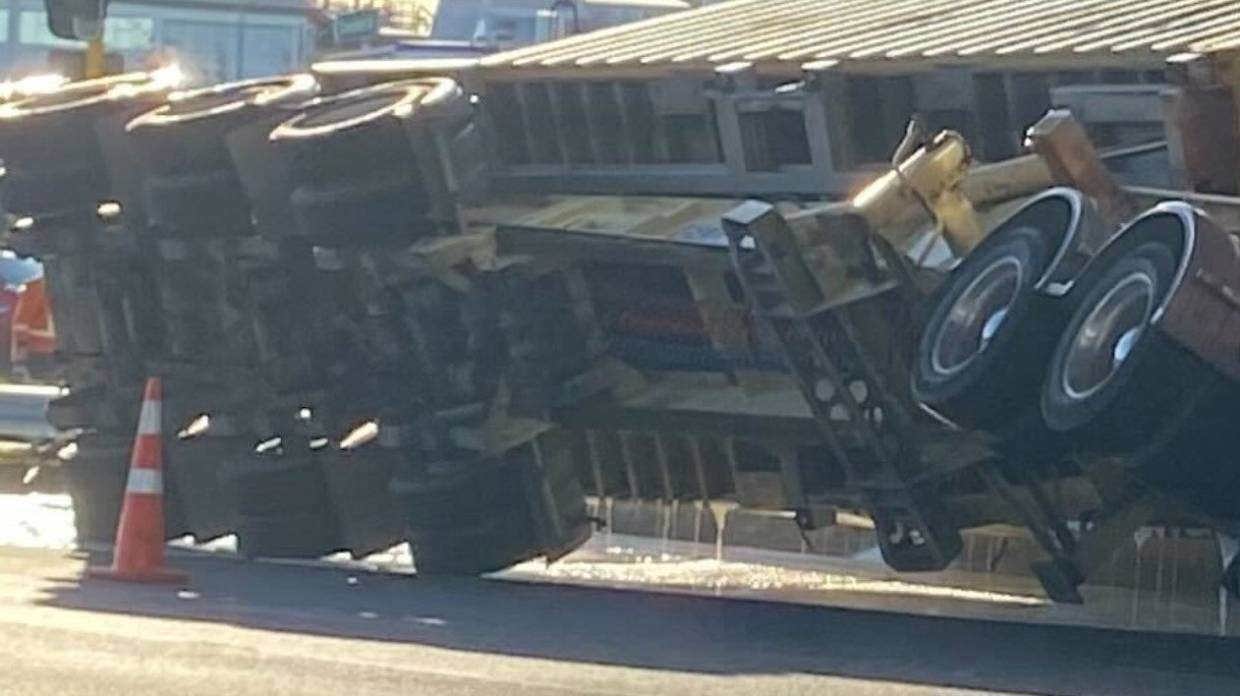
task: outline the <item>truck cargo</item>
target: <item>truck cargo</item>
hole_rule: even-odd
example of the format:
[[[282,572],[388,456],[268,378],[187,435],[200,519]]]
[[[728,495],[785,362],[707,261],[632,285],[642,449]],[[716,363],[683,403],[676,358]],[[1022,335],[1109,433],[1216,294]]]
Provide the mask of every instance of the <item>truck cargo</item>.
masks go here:
[[[716,502],[792,513],[803,532],[861,517],[894,570],[938,571],[958,561],[967,530],[998,523],[1024,527],[1042,551],[1031,567],[1051,599],[1081,602],[1080,587],[1142,526],[1179,526],[1218,536],[1226,587],[1238,589],[1234,550],[1240,483],[1233,461],[1237,363],[1237,212],[1231,27],[1212,10],[1149,2],[1125,22],[1065,6],[1032,15],[1020,4],[967,3],[910,17],[895,4],[736,0],[468,61],[326,61],[310,73],[186,89],[173,69],[73,83],[0,106],[0,154],[9,172],[3,205],[24,221],[10,233],[12,247],[45,263],[57,332],[56,379],[71,390],[49,408],[54,426],[83,432],[70,464],[82,539],[105,539],[112,533],[142,379],[164,377],[171,533],[204,540],[235,533],[243,555],[315,557],[342,550],[361,556],[408,540],[420,573],[479,573],[566,554],[588,538],[603,508],[631,501],[683,502],[700,520]]]

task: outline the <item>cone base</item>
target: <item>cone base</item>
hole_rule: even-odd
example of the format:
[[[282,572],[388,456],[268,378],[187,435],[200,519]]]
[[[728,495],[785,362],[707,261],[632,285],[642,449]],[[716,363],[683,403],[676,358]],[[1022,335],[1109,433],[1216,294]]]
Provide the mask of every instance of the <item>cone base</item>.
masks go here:
[[[169,568],[160,568],[141,570],[121,570],[111,567],[89,567],[86,572],[87,576],[92,578],[124,582],[155,584],[174,584],[186,582],[190,579],[188,573]]]

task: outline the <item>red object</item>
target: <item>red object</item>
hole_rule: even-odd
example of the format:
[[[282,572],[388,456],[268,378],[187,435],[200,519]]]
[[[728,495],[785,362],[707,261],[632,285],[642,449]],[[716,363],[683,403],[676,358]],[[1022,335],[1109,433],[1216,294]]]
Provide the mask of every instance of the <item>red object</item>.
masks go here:
[[[56,336],[45,288],[45,279],[39,278],[25,284],[24,289],[17,297],[12,310],[11,327],[11,362],[16,363],[24,362],[31,354],[48,355],[54,353],[56,346]]]
[[[188,580],[188,574],[165,567],[165,531],[163,506],[161,423],[162,386],[159,378],[149,378],[146,384],[123,506],[119,521],[112,564],[111,568],[89,567],[86,573],[92,577],[134,582],[155,583],[178,583]]]
[[[21,297],[21,290],[4,284],[0,289],[0,345],[9,347],[0,356],[0,363],[4,363],[5,368],[10,367],[14,355],[20,353],[14,345],[13,336],[13,318]]]

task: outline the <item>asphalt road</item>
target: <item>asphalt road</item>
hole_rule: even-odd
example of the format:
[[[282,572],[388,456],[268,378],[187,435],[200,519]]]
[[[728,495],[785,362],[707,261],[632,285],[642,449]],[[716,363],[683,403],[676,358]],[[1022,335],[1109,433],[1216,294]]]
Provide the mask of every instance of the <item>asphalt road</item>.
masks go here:
[[[468,579],[430,579],[336,568],[247,563],[197,554],[174,559],[194,576],[186,588],[121,585],[79,578],[85,558],[51,550],[0,548],[0,691],[7,695],[217,695],[350,694],[520,695],[527,694],[845,694],[852,695],[1061,694],[1240,694],[1240,643],[1219,639],[916,617],[775,603]]]

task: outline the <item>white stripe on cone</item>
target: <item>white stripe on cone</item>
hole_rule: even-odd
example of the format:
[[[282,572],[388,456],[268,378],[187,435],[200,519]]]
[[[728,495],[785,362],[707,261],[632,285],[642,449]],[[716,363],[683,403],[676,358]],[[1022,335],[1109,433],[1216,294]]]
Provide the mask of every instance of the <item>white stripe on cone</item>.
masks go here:
[[[138,429],[138,435],[160,435],[161,429],[161,401],[148,401],[143,402],[140,414]]]
[[[163,491],[162,480],[162,472],[154,469],[140,468],[131,468],[127,480],[126,493],[161,495]]]

